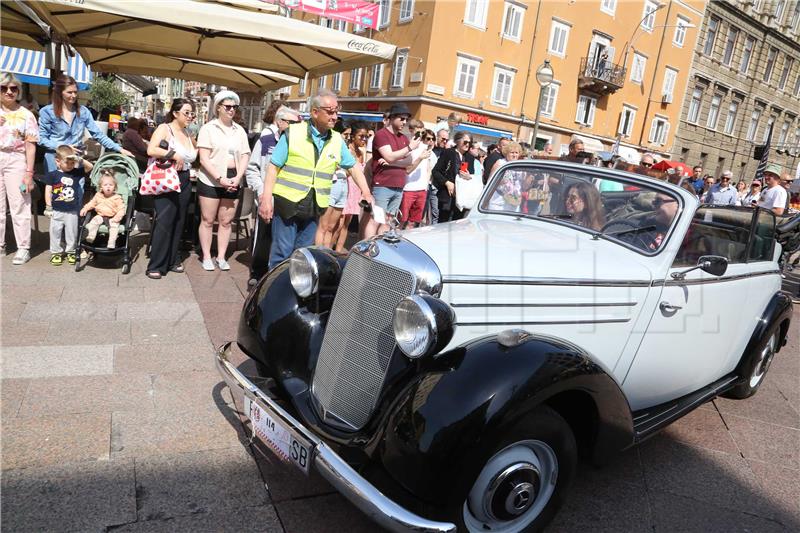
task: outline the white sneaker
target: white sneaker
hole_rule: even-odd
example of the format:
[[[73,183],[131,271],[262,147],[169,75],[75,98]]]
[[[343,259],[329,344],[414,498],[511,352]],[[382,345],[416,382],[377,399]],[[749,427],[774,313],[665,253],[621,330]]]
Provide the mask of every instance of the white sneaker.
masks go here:
[[[220,270],[222,271],[226,271],[230,270],[230,266],[226,260],[224,259],[217,258],[217,264]]]
[[[18,249],[12,261],[13,265],[21,265],[31,260],[30,251],[26,249]]]
[[[202,262],[202,268],[207,271],[214,271],[215,269],[213,261],[210,259],[204,259]]]

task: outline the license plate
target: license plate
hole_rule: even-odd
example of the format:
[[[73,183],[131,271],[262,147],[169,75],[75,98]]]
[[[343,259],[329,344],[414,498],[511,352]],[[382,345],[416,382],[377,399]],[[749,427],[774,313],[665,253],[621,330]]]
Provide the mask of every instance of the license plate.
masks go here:
[[[251,421],[255,433],[279,458],[288,463],[293,463],[307,475],[309,474],[309,467],[313,446],[304,439],[299,438],[282,423],[278,417],[273,415],[245,395],[245,412]]]

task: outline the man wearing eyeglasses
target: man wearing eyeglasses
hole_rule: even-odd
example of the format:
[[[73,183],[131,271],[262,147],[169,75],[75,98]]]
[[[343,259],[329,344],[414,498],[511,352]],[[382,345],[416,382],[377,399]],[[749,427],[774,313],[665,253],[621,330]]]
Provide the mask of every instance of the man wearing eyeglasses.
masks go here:
[[[721,174],[720,183],[713,185],[708,192],[705,203],[713,205],[728,206],[732,206],[737,205],[738,197],[737,191],[731,184],[733,174],[731,170],[726,170]]]
[[[373,178],[373,192],[376,205],[386,212],[386,222],[399,212],[403,195],[403,189],[406,183],[407,173],[406,167],[413,163],[413,151],[421,144],[420,136],[410,140],[402,133],[411,115],[410,109],[403,103],[396,103],[390,108],[387,126],[376,132],[373,142],[372,172]],[[379,233],[383,233],[389,229],[388,223],[380,223],[371,217],[365,231],[365,238],[369,238]]]
[[[362,171],[338,132],[332,130],[340,110],[336,94],[327,89],[320,89],[311,100],[310,121],[289,125],[286,134],[281,136],[271,156],[264,182],[264,189],[259,200],[259,215],[266,223],[272,221],[272,243],[269,261],[270,270],[289,257],[295,249],[312,245],[314,241],[318,218],[328,206],[333,175],[337,168],[349,169],[365,200],[371,203],[374,201]]]

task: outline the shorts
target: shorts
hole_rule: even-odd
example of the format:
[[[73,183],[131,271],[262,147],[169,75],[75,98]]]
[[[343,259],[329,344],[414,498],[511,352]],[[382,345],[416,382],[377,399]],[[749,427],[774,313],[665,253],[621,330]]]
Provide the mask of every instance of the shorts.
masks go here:
[[[418,223],[422,220],[427,194],[427,190],[422,190],[420,191],[404,191],[401,204],[400,211],[402,215],[402,221],[409,222]]]
[[[376,204],[389,214],[395,215],[399,211],[403,195],[403,188],[374,187],[372,193]]]
[[[197,182],[197,196],[215,199],[227,199],[234,200],[238,199],[239,193],[238,188],[236,191],[230,192],[224,187],[218,187],[210,186],[199,180]],[[228,169],[227,176],[228,178],[235,177],[236,173],[236,169]]]
[[[348,196],[348,181],[346,177],[342,177],[332,183],[329,199],[329,206],[335,208],[340,209],[344,209]]]

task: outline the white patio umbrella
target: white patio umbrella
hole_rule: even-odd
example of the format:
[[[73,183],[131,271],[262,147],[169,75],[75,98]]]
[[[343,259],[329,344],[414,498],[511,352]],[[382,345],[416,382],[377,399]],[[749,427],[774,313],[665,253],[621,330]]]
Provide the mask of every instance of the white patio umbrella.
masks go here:
[[[140,52],[281,73],[295,77],[324,75],[392,60],[395,53],[395,46],[356,35],[349,34],[298,20],[226,4],[192,0],[129,1],[114,0],[43,0],[24,4],[53,29],[53,39],[71,44],[80,52],[85,48]],[[41,30],[26,14],[17,1],[2,0],[3,30],[0,41],[11,46],[23,46],[19,40],[40,38]]]

